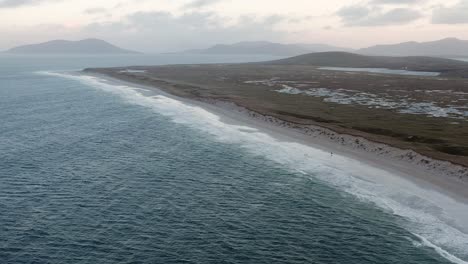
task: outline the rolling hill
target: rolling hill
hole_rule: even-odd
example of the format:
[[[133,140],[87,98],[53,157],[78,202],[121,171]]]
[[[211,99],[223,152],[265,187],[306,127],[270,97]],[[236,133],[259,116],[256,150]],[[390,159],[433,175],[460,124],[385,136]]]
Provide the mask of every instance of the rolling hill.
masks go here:
[[[395,56],[425,56],[448,57],[468,57],[468,41],[455,38],[448,38],[429,42],[408,42],[391,45],[378,45],[358,50],[357,52],[361,54]]]
[[[368,56],[344,52],[324,52],[320,53],[312,53],[269,62],[267,64],[280,65],[307,65],[333,67],[377,68],[383,68],[399,70],[422,71],[428,71],[439,72],[445,75],[466,75],[468,71],[468,63],[456,60],[441,58],[418,56],[401,57],[379,56]]]

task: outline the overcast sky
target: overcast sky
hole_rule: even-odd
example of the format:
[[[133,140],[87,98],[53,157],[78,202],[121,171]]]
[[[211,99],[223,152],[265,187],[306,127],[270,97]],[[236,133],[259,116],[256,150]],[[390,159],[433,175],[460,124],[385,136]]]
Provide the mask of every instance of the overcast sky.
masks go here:
[[[418,41],[434,40],[449,37],[468,39],[468,0],[327,0],[321,1],[309,0],[117,0],[0,0],[0,50],[23,44],[35,43],[55,39],[101,38],[123,47],[148,52],[164,52],[203,47],[218,43],[231,43],[240,41],[267,40],[286,43],[323,43],[356,48],[385,43],[395,43],[413,40]]]

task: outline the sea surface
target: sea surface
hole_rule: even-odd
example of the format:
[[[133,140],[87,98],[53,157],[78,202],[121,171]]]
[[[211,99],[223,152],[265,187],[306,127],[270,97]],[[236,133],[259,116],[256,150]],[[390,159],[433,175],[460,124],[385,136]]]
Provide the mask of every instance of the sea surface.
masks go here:
[[[355,160],[289,141],[281,141],[263,131],[227,121],[216,114],[159,93],[88,76],[77,76],[69,73],[87,67],[188,63],[235,62],[273,59],[265,57],[187,56],[173,55],[97,57],[93,56],[24,56],[0,55],[0,263],[257,263],[381,263],[468,263],[468,209],[467,205],[376,168],[372,168]]]

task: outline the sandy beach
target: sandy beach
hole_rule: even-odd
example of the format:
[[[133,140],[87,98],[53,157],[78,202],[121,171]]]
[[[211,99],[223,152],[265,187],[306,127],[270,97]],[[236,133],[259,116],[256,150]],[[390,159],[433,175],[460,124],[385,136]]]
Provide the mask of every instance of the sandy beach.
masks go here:
[[[201,107],[221,117],[222,121],[226,123],[251,127],[268,134],[281,141],[290,142],[295,142],[325,151],[330,153],[331,160],[334,156],[344,156],[354,160],[385,171],[414,183],[422,188],[434,190],[450,197],[462,203],[468,204],[468,170],[465,166],[456,165],[446,161],[435,160],[419,154],[411,150],[403,150],[385,144],[373,142],[362,137],[337,133],[329,129],[313,125],[302,125],[284,121],[274,117],[266,116],[239,106],[231,102],[215,100],[184,98],[168,92],[172,91],[163,86],[154,86],[120,79],[96,73],[82,72],[78,74],[89,75],[104,79],[111,83],[146,89],[165,96],[184,102],[184,103]]]

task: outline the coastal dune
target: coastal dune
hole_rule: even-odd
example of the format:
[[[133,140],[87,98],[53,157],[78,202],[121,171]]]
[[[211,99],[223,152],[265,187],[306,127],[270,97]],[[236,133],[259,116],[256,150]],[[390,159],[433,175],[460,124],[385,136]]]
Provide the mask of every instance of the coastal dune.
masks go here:
[[[205,100],[203,101],[216,107],[217,108],[210,108],[217,112],[222,111],[225,116],[229,112],[233,112],[245,116],[251,120],[250,124],[260,124],[265,123],[269,125],[269,130],[275,127],[282,128],[281,133],[287,133],[291,135],[288,130],[296,132],[295,138],[307,141],[314,145],[331,152],[344,154],[374,165],[394,171],[415,176],[419,179],[429,181],[436,185],[453,191],[464,198],[468,198],[468,168],[446,161],[436,160],[420,154],[410,149],[400,149],[382,143],[374,142],[363,137],[355,136],[347,134],[341,134],[326,128],[314,125],[305,125],[289,122],[270,116],[258,113],[229,102],[219,101]]]

